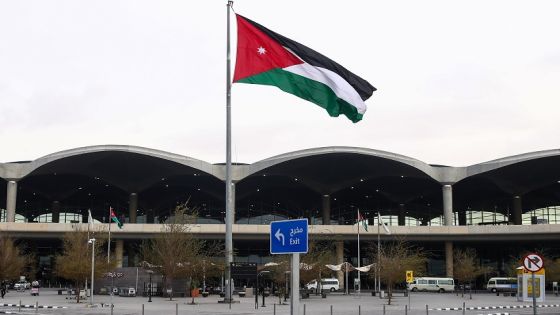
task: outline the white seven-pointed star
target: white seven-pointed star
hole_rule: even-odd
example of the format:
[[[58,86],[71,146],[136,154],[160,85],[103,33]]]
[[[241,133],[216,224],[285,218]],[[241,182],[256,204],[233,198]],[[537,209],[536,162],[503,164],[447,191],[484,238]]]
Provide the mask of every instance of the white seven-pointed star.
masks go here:
[[[258,54],[263,55],[264,53],[265,55],[267,51],[266,50],[266,49],[261,46],[257,49]]]

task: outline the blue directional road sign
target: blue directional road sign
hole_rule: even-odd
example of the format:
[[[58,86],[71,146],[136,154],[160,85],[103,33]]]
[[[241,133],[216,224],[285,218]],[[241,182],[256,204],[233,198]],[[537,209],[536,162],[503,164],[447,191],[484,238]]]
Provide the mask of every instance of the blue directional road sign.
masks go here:
[[[296,220],[275,221],[270,223],[270,254],[276,254],[308,253],[308,219],[298,219]]]

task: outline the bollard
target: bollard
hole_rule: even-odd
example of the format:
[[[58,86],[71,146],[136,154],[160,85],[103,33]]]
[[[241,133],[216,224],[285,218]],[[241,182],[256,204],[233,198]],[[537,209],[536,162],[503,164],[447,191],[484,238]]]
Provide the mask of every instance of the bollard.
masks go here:
[[[142,304],[142,315],[144,315],[145,311],[144,313],[144,304]]]
[[[407,315],[408,311],[408,305],[405,305],[405,315]]]
[[[330,305],[330,315],[333,315],[333,307],[334,306]]]
[[[114,304],[112,302],[111,304],[111,315],[113,315],[114,308]]]
[[[19,307],[18,312],[21,312],[21,299],[19,302],[19,306],[17,307]]]
[[[386,315],[386,306],[387,305],[383,304],[383,315]]]
[[[462,313],[464,315],[465,315],[465,311],[466,307],[465,306],[465,302],[463,302]]]
[[[178,303],[176,303],[176,313],[174,314],[178,315]]]
[[[303,315],[306,315],[306,304],[304,304],[303,307]]]
[[[358,308],[358,315],[361,315],[361,305],[359,305]]]
[[[38,302],[39,301],[36,301],[35,308],[35,313],[38,313],[38,307],[39,309]]]
[[[276,303],[274,303],[273,314],[274,315],[276,315]]]
[[[427,304],[426,307],[426,315],[429,315],[428,306]]]

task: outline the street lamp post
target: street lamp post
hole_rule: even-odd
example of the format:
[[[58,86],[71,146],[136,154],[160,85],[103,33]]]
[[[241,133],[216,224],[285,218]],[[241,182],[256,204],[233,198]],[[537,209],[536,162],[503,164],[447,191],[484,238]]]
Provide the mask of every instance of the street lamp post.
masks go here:
[[[285,289],[284,302],[288,301],[287,300],[288,293],[289,289],[289,279],[288,275],[290,274],[290,271],[285,271]]]
[[[91,266],[91,287],[90,298],[91,298],[90,302],[93,307],[94,303],[94,299],[93,295],[94,289],[94,282],[95,254],[95,238],[93,238],[88,240],[88,243],[92,245],[92,249]]]
[[[257,309],[258,307],[258,292],[259,288],[258,286],[259,280],[259,276],[260,276],[266,273],[267,273],[271,272],[267,270],[262,270],[257,276],[257,288],[256,303]],[[266,307],[265,302],[265,295],[264,284],[263,282],[263,286],[262,295],[263,295],[262,300],[262,307]]]
[[[152,277],[153,271],[151,270],[147,270],[147,272],[149,275],[149,285],[148,294],[149,298],[148,302],[152,302]]]

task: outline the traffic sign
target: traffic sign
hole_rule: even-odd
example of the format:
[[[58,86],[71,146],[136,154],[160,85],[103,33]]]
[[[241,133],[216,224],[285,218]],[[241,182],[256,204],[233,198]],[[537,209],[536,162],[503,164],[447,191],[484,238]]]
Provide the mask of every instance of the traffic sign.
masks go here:
[[[408,283],[412,283],[414,281],[413,272],[412,270],[407,270],[406,273],[406,282]]]
[[[270,254],[276,254],[308,253],[308,219],[298,219],[293,220],[275,221],[270,223]]]
[[[530,272],[537,272],[542,269],[544,265],[544,261],[542,257],[537,254],[533,253],[526,255],[523,260],[523,265],[526,270]]]

